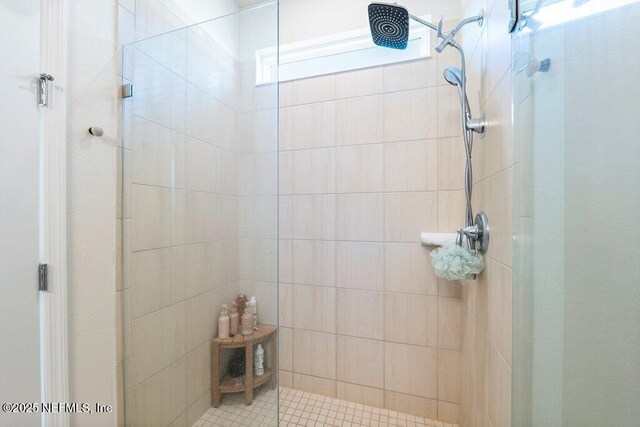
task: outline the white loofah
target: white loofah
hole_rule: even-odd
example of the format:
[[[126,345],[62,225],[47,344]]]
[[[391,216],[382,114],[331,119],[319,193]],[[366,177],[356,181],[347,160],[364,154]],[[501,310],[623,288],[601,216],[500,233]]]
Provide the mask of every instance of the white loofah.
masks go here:
[[[482,255],[472,253],[471,251],[456,244],[448,242],[441,247],[431,252],[432,260],[432,264],[435,270],[437,276],[449,280],[462,280],[470,278],[471,275],[480,273],[484,268],[484,263]]]

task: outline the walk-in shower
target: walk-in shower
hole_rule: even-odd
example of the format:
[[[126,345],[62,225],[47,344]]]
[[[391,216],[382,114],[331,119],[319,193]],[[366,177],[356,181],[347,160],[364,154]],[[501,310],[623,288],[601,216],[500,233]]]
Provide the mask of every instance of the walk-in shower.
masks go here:
[[[443,18],[437,26],[409,13],[408,9],[397,4],[371,3],[368,8],[371,33],[374,43],[383,47],[395,49],[406,49],[409,37],[409,21],[412,19],[434,30],[441,41],[434,49],[440,54],[447,46],[455,48],[460,54],[460,68],[449,67],[444,70],[444,77],[448,83],[457,87],[460,100],[462,115],[461,119],[466,156],[465,181],[466,209],[465,224],[464,228],[459,229],[457,243],[462,246],[464,237],[468,238],[467,243],[469,249],[483,254],[487,251],[489,238],[489,231],[486,214],[481,212],[474,218],[472,204],[473,175],[472,162],[473,133],[484,133],[485,122],[483,118],[473,118],[468,100],[466,88],[466,66],[464,50],[455,40],[457,33],[466,25],[475,23],[481,26],[484,21],[484,10],[480,11],[478,15],[461,20],[454,29],[447,34],[443,33]]]

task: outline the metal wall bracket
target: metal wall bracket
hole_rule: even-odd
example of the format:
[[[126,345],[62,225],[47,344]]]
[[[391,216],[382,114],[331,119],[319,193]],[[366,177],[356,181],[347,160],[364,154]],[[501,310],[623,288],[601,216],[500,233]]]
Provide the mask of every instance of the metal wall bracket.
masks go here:
[[[38,273],[38,287],[39,291],[47,291],[48,289],[48,264],[39,264]]]
[[[132,83],[128,83],[121,86],[121,95],[123,99],[133,97],[134,93],[134,89]]]
[[[51,75],[44,73],[40,73],[38,80],[38,105],[42,107],[48,106],[49,100],[49,82],[55,80]]]

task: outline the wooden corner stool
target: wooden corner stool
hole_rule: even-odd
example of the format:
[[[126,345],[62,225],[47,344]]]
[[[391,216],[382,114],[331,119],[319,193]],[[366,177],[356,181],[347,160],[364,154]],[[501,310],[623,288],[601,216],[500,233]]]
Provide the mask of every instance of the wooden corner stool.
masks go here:
[[[212,346],[211,384],[212,406],[218,408],[221,402],[222,394],[245,392],[245,405],[251,405],[253,398],[253,389],[271,380],[271,388],[275,390],[276,384],[277,362],[277,327],[269,325],[259,325],[252,335],[245,336],[241,334],[225,339],[214,338]],[[244,376],[238,381],[227,373],[220,379],[220,365],[222,349],[237,349],[245,348],[246,367]],[[254,376],[253,349],[255,345],[265,342],[271,340],[271,365],[268,369],[265,362],[264,374],[260,376]]]

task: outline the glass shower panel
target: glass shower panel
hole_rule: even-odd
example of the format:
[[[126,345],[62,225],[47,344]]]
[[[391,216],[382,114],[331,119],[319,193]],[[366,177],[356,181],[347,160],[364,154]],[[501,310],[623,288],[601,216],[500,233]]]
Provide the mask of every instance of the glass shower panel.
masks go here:
[[[239,359],[239,350],[216,351],[218,320],[223,303],[230,307],[240,293],[257,298],[259,323],[277,328],[278,235],[277,207],[278,92],[276,84],[256,86],[256,52],[273,47],[277,62],[278,8],[275,2],[136,42],[123,48],[123,84],[133,84],[133,96],[123,100],[122,176],[123,260],[123,371],[126,426],[191,426],[203,416],[219,416],[218,425],[237,425],[228,418],[239,407],[246,418],[259,419],[262,425],[277,425],[278,394],[275,380],[253,389],[253,404],[246,407],[243,394],[223,394],[218,409],[213,410],[215,361],[219,360],[220,379],[228,373],[231,359]],[[272,357],[271,342],[265,342],[265,368],[275,376],[278,357]],[[234,380],[234,387],[243,388],[251,371]]]
[[[638,396],[640,392],[640,247],[636,244],[640,235],[635,224],[640,213],[640,147],[638,143],[640,100],[640,46],[637,35],[640,3],[632,0],[556,0],[536,2],[521,2],[527,25],[513,37],[515,161],[514,189],[515,203],[513,426],[636,426],[640,415]]]

